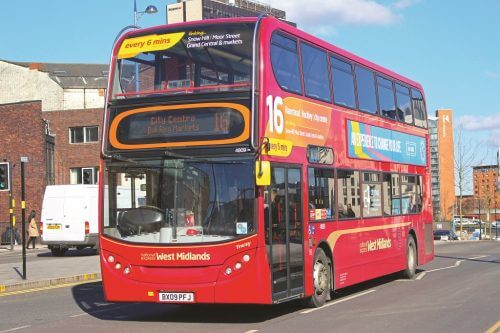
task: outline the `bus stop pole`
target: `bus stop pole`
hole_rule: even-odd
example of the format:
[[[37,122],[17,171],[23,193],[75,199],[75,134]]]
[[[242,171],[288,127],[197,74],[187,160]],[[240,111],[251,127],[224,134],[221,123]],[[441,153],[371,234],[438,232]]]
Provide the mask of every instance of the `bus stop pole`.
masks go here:
[[[24,163],[28,161],[26,157],[21,157],[21,167],[20,165],[21,171],[21,200],[22,216],[21,214],[22,220],[22,249],[23,271],[23,277],[22,275],[23,280],[26,280],[26,237],[25,214],[25,180],[24,167]]]

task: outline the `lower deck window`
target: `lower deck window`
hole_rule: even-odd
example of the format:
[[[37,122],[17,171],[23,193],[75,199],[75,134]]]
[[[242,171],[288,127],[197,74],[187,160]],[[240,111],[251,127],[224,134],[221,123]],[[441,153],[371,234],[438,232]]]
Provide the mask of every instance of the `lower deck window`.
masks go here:
[[[334,218],[336,213],[335,204],[335,188],[334,169],[327,169],[309,168],[308,171],[309,193],[309,212],[310,220],[321,220]]]

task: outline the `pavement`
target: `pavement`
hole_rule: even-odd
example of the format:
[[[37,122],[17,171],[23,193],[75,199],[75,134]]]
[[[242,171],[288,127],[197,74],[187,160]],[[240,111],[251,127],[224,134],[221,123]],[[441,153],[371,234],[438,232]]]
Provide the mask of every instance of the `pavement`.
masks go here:
[[[90,249],[76,250],[77,249],[68,250],[64,257],[55,257],[47,247],[39,244],[35,250],[30,249],[26,251],[26,281],[22,277],[23,270],[22,249],[21,245],[15,245],[12,251],[9,246],[0,245],[0,295],[16,291],[49,287],[87,281],[97,281],[101,279],[99,257],[94,250]]]

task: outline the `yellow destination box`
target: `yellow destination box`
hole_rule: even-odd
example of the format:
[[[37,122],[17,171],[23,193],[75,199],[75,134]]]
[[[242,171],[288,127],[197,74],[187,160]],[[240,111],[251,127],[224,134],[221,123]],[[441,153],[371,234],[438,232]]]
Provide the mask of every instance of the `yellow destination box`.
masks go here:
[[[183,32],[179,32],[177,33],[148,35],[144,36],[131,38],[124,40],[118,52],[118,59],[130,58],[135,56],[139,54],[139,53],[156,51],[169,49],[177,44],[181,40],[185,33]]]

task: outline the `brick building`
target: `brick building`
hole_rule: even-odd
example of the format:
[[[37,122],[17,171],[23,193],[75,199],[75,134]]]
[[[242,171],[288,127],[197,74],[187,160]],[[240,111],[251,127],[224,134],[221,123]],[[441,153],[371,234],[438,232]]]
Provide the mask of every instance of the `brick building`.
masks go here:
[[[484,221],[491,221],[500,220],[500,193],[498,190],[498,186],[497,182],[499,175],[499,169],[498,165],[485,165],[481,166],[477,166],[473,167],[473,201],[474,207],[472,211]]]
[[[67,184],[96,183],[100,148],[99,142],[102,120],[103,122],[103,109],[83,109],[79,110],[54,111],[42,113],[50,128],[50,132],[54,138],[54,152],[55,174],[54,184]]]
[[[26,165],[26,198],[27,210],[33,209],[40,214],[45,186],[51,184],[92,184],[97,182],[97,173],[99,162],[100,136],[107,83],[107,65],[74,64],[17,63],[0,60],[0,133],[2,140],[0,144],[0,160],[10,162],[13,167],[13,196],[17,204],[15,215],[17,221],[21,221],[20,207],[20,186],[19,163],[21,156],[27,156],[29,161]],[[0,192],[0,235],[2,235],[9,223],[9,211],[8,192]]]
[[[30,211],[34,210],[39,213],[47,178],[46,170],[47,160],[47,146],[46,123],[43,118],[41,101],[28,101],[17,103],[12,103],[0,105],[0,137],[2,141],[0,147],[0,161],[10,161],[12,177],[11,186],[16,204],[14,211],[17,222],[21,222],[21,188],[20,165],[21,157],[28,157],[28,161],[25,165],[25,182],[26,218]],[[9,192],[0,192],[0,233],[3,233],[9,220]]]

